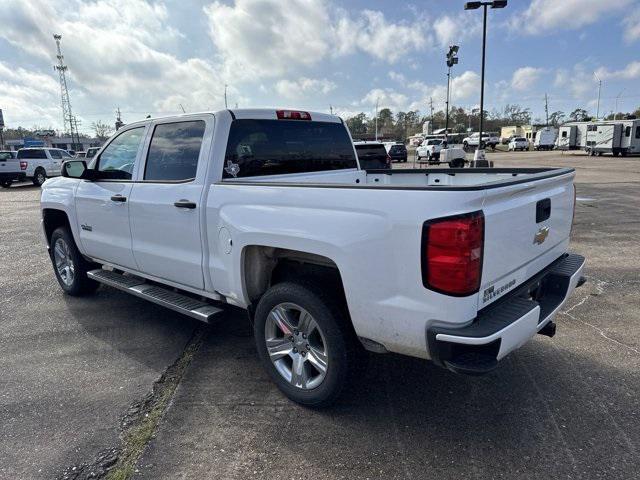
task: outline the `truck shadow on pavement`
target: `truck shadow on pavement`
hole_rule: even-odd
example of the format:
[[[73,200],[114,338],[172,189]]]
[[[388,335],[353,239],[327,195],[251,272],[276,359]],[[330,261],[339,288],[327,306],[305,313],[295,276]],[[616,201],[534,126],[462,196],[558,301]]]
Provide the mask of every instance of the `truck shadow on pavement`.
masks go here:
[[[281,395],[260,366],[245,317],[231,313],[211,328],[205,343],[191,365],[155,439],[139,463],[139,478],[199,477],[215,470],[221,479],[257,475],[266,478],[290,478],[304,471],[304,478],[428,478],[494,477],[500,471],[509,477],[550,478],[608,475],[615,469],[618,478],[630,478],[640,464],[636,450],[640,436],[640,425],[629,421],[628,413],[637,411],[640,377],[596,363],[583,355],[570,352],[546,338],[539,338],[506,359],[497,371],[483,377],[458,376],[424,361],[393,355],[372,355],[366,371],[331,409],[316,411],[298,406]]]

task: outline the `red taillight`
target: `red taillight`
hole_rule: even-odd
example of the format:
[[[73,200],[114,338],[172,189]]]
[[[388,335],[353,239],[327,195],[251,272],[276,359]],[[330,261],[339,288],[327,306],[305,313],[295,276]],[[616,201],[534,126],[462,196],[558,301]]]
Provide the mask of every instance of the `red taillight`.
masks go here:
[[[473,213],[426,222],[423,228],[423,254],[422,267],[423,283],[426,288],[446,294],[457,296],[466,296],[478,292],[481,280],[484,236],[484,216],[482,212]]]
[[[297,120],[311,120],[311,116],[310,113],[303,111],[281,110],[277,110],[276,113],[278,119]]]
[[[27,169],[27,165],[28,165],[26,161],[20,161],[20,166],[21,170],[25,170]]]

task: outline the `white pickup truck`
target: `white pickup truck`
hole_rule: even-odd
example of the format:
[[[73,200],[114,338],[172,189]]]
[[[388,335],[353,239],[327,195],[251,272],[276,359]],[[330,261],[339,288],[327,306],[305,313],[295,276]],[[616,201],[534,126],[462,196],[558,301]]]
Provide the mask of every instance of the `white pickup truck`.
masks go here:
[[[100,282],[209,323],[229,305],[246,309],[253,324],[258,354],[270,377],[290,399],[309,406],[325,406],[334,400],[355,369],[362,348],[377,352],[393,352],[428,359],[455,372],[477,374],[493,370],[501,359],[539,333],[554,335],[554,316],[574,289],[581,284],[584,258],[567,252],[575,202],[572,168],[360,170],[349,132],[338,116],[287,110],[248,109],[150,119],[122,127],[87,165],[83,159],[65,161],[62,177],[46,180],[41,197],[43,231],[59,286],[69,295],[89,294]]]
[[[74,158],[67,151],[57,148],[50,148],[36,147],[34,148],[22,148],[17,153],[17,158],[22,164],[26,165],[25,170],[26,178],[32,181],[33,185],[40,186],[45,182],[47,178],[61,175],[61,166],[64,161]]]

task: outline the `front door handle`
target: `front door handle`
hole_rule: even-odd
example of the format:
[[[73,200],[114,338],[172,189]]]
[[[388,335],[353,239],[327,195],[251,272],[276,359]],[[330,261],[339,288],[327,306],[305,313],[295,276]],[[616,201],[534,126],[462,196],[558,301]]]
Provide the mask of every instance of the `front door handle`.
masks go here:
[[[196,203],[183,199],[180,200],[175,202],[174,201],[174,206],[178,208],[196,209]]]
[[[119,194],[117,194],[110,197],[113,202],[125,202],[127,201],[127,197],[124,196]]]

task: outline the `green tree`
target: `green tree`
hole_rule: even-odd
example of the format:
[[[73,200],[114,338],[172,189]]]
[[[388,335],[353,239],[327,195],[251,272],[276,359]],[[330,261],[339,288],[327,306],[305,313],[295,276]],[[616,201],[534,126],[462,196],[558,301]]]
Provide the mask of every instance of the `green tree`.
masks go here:
[[[345,122],[348,128],[352,135],[359,135],[367,133],[367,118],[366,114],[362,112],[352,117],[347,118]]]
[[[563,123],[565,118],[565,113],[561,111],[556,111],[549,114],[549,121],[552,126],[556,126],[556,127]]]
[[[577,108],[569,114],[569,119],[573,121],[584,121],[588,119],[589,117],[587,111],[581,108]]]

